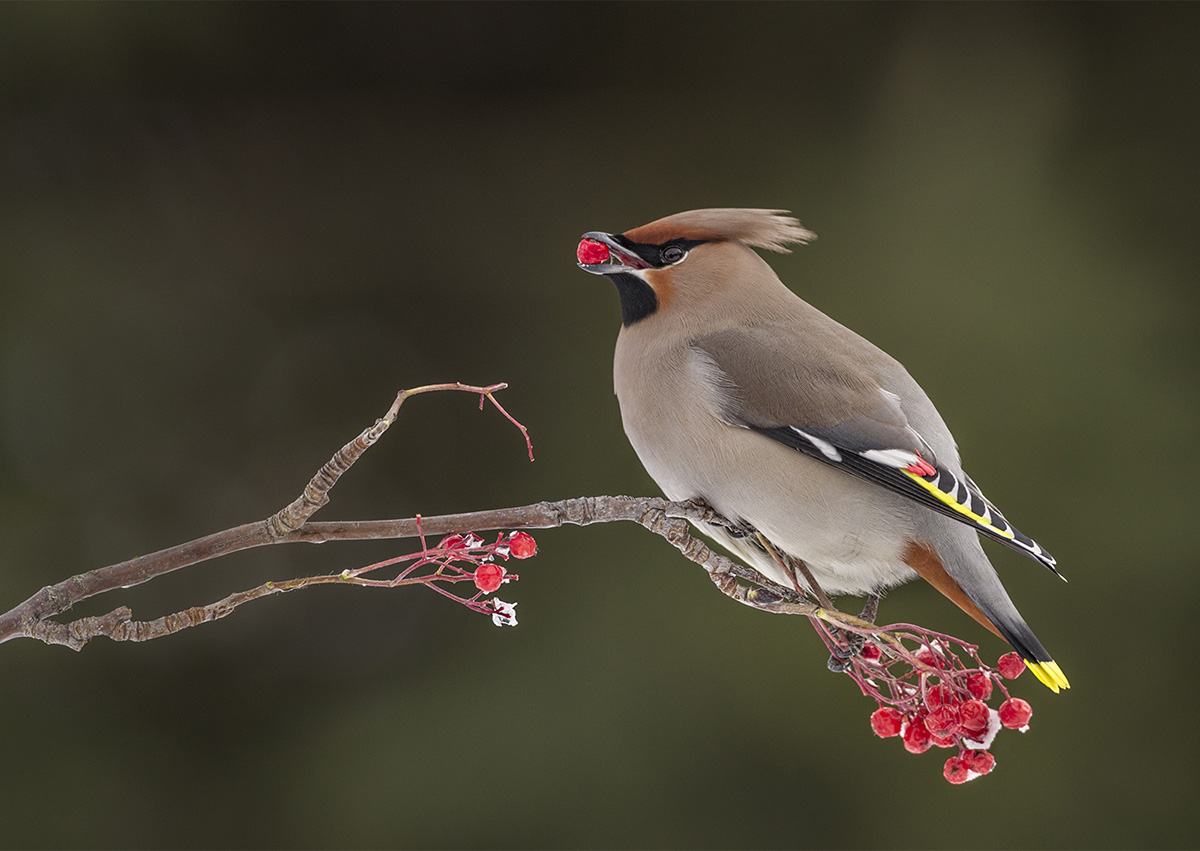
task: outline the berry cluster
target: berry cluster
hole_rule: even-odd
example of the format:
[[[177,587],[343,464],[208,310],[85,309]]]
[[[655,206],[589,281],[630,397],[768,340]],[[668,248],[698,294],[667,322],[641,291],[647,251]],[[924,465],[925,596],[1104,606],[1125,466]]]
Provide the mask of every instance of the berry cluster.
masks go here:
[[[510,577],[504,567],[495,562],[496,557],[506,560],[510,555],[517,559],[526,559],[536,554],[536,543],[532,536],[524,532],[514,532],[507,536],[501,534],[493,544],[489,545],[472,533],[465,536],[457,534],[448,535],[434,549],[447,555],[440,561],[443,567],[461,572],[465,578],[468,574],[479,591],[485,594],[495,592],[504,582],[518,578],[514,575]],[[470,563],[477,566],[472,573],[454,565],[455,561]]]
[[[943,775],[951,784],[960,784],[991,772],[996,761],[988,749],[1001,729],[1027,730],[1033,710],[1027,701],[1010,696],[1003,681],[1017,678],[1026,667],[1017,652],[1004,654],[993,669],[982,662],[975,647],[944,635],[930,633],[910,625],[901,625],[864,632],[865,644],[846,669],[866,695],[874,697],[879,705],[870,718],[871,729],[881,738],[899,737],[906,750],[917,755],[935,747],[958,750],[944,765]],[[1001,699],[998,709],[989,705],[994,693]]]
[[[537,546],[533,537],[525,532],[499,533],[495,541],[488,543],[473,533],[448,535],[434,546],[429,546],[421,534],[422,551],[400,556],[352,570],[342,571],[340,581],[371,587],[397,587],[407,585],[423,585],[476,611],[491,615],[497,625],[516,625],[515,603],[506,603],[498,598],[484,600],[482,596],[496,592],[501,585],[519,578],[516,574],[510,574],[500,562],[510,558],[525,559],[537,554]],[[372,579],[369,575],[386,567],[408,563],[395,577],[388,579]],[[444,586],[471,581],[477,592],[471,596],[459,596]]]

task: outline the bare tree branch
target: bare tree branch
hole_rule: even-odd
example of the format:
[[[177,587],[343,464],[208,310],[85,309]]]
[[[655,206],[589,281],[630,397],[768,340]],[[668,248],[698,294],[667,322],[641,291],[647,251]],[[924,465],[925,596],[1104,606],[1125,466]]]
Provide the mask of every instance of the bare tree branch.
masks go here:
[[[479,395],[481,407],[486,399],[523,433],[532,461],[532,450],[527,431],[493,397],[505,384],[480,387],[456,383],[425,386],[400,392],[385,415],[338,451],[316,474],[295,501],[265,520],[238,526],[150,554],[84,573],[44,588],[0,617],[0,642],[23,636],[80,650],[92,637],[103,636],[122,641],[145,641],[222,618],[247,601],[316,585],[352,582],[343,573],[266,583],[205,606],[194,607],[151,621],[135,621],[126,606],[97,617],[84,617],[66,623],[50,620],[84,599],[149,581],[164,574],[236,552],[265,545],[356,540],[396,539],[502,529],[531,529],[621,521],[632,521],[663,537],[688,558],[703,567],[721,590],[743,603],[768,611],[821,616],[820,610],[795,590],[776,585],[753,570],[716,553],[689,533],[688,520],[723,521],[708,507],[691,503],[673,503],[663,499],[613,496],[587,497],[461,514],[395,520],[312,522],[308,519],[329,501],[329,493],[338,480],[392,425],[403,402],[414,395],[452,389]],[[748,589],[736,580],[753,582],[758,588]]]

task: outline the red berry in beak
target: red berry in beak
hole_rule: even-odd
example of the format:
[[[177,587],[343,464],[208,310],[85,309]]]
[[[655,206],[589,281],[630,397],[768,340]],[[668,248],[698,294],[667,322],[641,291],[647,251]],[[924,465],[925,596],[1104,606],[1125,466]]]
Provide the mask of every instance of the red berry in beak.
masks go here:
[[[604,243],[591,239],[583,239],[579,244],[577,251],[577,258],[580,263],[587,265],[597,264],[608,260],[610,256],[609,248]]]

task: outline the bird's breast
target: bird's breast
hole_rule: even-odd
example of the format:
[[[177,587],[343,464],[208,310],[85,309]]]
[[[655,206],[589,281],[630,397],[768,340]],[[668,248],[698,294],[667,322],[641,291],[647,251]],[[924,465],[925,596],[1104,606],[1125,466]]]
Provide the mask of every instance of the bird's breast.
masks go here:
[[[757,432],[728,424],[722,418],[722,389],[685,346],[675,351],[618,344],[614,366],[615,387],[627,436],[644,467],[670,500],[703,499],[730,520],[748,522],[783,549],[807,562],[829,593],[863,593],[910,579],[913,574],[901,560],[906,538],[911,532],[911,508],[898,497],[804,455]]]

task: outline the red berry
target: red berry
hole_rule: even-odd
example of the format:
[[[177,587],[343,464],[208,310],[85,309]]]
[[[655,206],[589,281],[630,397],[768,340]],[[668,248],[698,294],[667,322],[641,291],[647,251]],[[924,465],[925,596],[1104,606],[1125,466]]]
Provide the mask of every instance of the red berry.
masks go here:
[[[970,769],[966,761],[960,757],[955,756],[947,760],[944,767],[944,776],[946,780],[952,784],[958,785],[966,782],[970,779],[969,775]]]
[[[474,583],[479,590],[484,593],[492,593],[500,587],[506,574],[505,568],[495,563],[486,563],[479,566],[474,573]]]
[[[465,544],[465,539],[462,535],[456,534],[451,534],[442,539],[439,545],[441,549],[447,550],[463,548]]]
[[[970,750],[961,756],[970,770],[980,775],[985,775],[991,772],[995,765],[995,759],[987,750]]]
[[[939,653],[924,645],[914,653],[915,658],[923,664],[941,671],[945,661],[944,657]]]
[[[971,732],[980,732],[988,728],[989,718],[989,710],[985,703],[977,699],[973,699],[964,702],[960,708],[961,723],[964,730]]]
[[[945,749],[954,748],[958,746],[957,739],[955,735],[945,736],[941,736],[930,733],[930,740],[933,745]]]
[[[872,662],[877,661],[882,657],[882,652],[878,646],[871,643],[867,643],[861,648],[860,655],[865,661]]]
[[[926,693],[925,702],[929,710],[935,710],[945,705],[957,705],[959,701],[958,697],[949,686],[943,684],[929,688]]]
[[[1019,698],[1009,698],[999,707],[999,715],[1001,723],[1004,727],[1011,729],[1019,729],[1027,725],[1032,715],[1032,708],[1028,702]]]
[[[945,704],[928,713],[924,720],[924,725],[934,737],[945,739],[951,737],[961,729],[961,717],[958,707],[950,704]]]
[[[1011,652],[1003,655],[998,661],[997,668],[998,672],[1004,677],[1008,679],[1015,679],[1024,671],[1026,666],[1020,655],[1015,652]]]
[[[537,548],[535,539],[530,535],[524,532],[514,532],[510,538],[508,546],[513,557],[520,559],[525,559],[531,557],[536,554]]]
[[[923,715],[918,716],[910,720],[903,734],[903,742],[905,749],[914,754],[923,753],[932,746],[931,738],[928,730],[923,722]]]
[[[993,685],[991,677],[981,672],[976,672],[967,678],[966,685],[968,690],[974,698],[985,702],[990,696],[993,689]]]
[[[610,255],[609,248],[604,243],[591,239],[583,239],[579,244],[577,251],[577,258],[580,263],[587,265],[599,263],[608,259]]]
[[[881,738],[893,737],[900,734],[902,728],[903,716],[897,709],[889,707],[881,707],[871,714],[870,722],[874,733]]]

